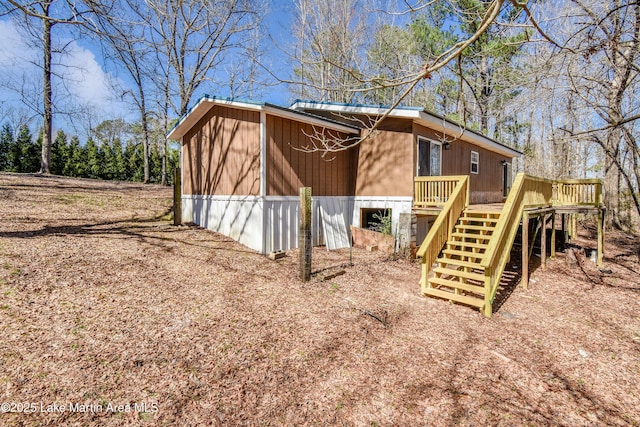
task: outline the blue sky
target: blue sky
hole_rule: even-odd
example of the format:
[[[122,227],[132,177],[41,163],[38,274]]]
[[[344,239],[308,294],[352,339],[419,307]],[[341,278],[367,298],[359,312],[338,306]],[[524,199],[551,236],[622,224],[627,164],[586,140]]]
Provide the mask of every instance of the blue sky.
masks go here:
[[[273,38],[277,45],[284,46],[292,41],[289,36],[293,23],[293,3],[290,1],[283,1],[273,0],[271,3],[270,11],[265,20],[265,26],[269,34]],[[284,53],[280,51],[277,47],[271,46],[268,51],[268,59],[272,66],[272,72],[279,76],[288,77],[288,71],[287,60]],[[271,90],[267,90],[263,100],[269,102],[280,105],[288,105],[291,100],[291,96],[285,86],[281,84]]]

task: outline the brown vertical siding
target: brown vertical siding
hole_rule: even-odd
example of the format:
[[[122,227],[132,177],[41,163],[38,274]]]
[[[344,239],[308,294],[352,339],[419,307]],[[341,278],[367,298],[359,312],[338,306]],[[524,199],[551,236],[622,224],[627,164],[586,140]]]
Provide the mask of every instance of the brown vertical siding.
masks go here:
[[[411,122],[397,120],[353,149],[330,154],[324,160],[319,152],[311,153],[303,151],[312,144],[309,136],[319,129],[307,124],[267,114],[266,133],[267,151],[266,155],[267,195],[297,195],[300,186],[311,186],[315,195],[412,196],[417,160],[417,135],[440,141],[440,136],[432,130],[416,124],[412,125],[413,133],[407,131]],[[215,105],[183,138],[184,194],[205,195],[259,195],[260,185],[260,112]],[[502,200],[502,161],[511,162],[509,158],[460,140],[451,142],[451,149],[443,152],[442,174],[447,175],[470,175],[472,202],[493,202]],[[479,174],[470,174],[471,151],[479,152]],[[343,138],[348,136],[334,131],[329,131]]]
[[[471,203],[480,203],[501,202],[503,197],[503,170],[502,161],[512,162],[512,159],[461,140],[455,140],[451,142],[450,150],[442,150],[442,175],[470,175]],[[417,142],[417,136],[422,136],[432,140],[441,141],[441,135],[421,125],[414,124],[414,132]],[[479,152],[479,174],[471,174],[471,151]],[[417,160],[417,154],[414,149],[415,164]]]
[[[292,161],[291,156],[291,145],[288,143],[284,143],[282,149],[282,161],[283,159],[282,168],[283,173],[282,182],[282,187],[281,192],[284,192],[285,189],[293,188],[292,183],[292,169],[291,165]],[[288,120],[283,120],[282,127],[282,137],[283,141],[291,141],[291,122]]]
[[[413,182],[415,170],[413,137],[412,133],[382,130],[372,137],[362,142],[359,147],[358,154],[356,196],[413,196]]]
[[[260,187],[260,145],[259,141],[260,129],[259,112],[244,110],[221,106],[214,106],[183,138],[183,166],[184,172],[183,193],[193,195],[258,195]]]
[[[267,157],[268,161],[267,170],[267,195],[281,195],[290,196],[299,194],[299,187],[308,186],[312,187],[314,195],[323,196],[353,195],[355,184],[355,171],[352,167],[352,159],[355,155],[356,150],[348,150],[330,154],[324,160],[320,152],[312,153],[304,151],[304,147],[311,147],[311,141],[308,135],[313,135],[319,128],[292,120],[267,114]],[[331,134],[346,138],[346,136],[331,130]]]
[[[302,187],[302,180],[299,172],[297,173],[293,171],[300,171],[305,167],[304,162],[304,158],[301,157],[301,153],[297,150],[293,148],[299,146],[298,140],[299,138],[298,133],[299,129],[295,126],[291,126],[289,122],[289,132],[288,137],[291,144],[288,151],[290,160],[290,182],[291,188],[296,189]],[[267,145],[269,146],[269,141]]]

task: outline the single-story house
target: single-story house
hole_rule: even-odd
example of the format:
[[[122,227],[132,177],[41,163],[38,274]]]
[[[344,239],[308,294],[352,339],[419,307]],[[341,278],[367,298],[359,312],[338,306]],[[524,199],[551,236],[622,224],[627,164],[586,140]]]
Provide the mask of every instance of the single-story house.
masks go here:
[[[502,202],[511,184],[511,162],[522,153],[418,107],[399,107],[393,110],[371,137],[352,147],[323,157],[321,152],[308,152],[318,134],[355,142],[365,131],[366,124],[386,111],[386,107],[297,100],[288,108],[267,103],[213,97],[204,95],[168,134],[169,138],[181,142],[182,182],[182,219],[231,237],[261,253],[296,248],[298,243],[299,187],[313,187],[313,243],[335,248],[350,245],[349,226],[366,227],[376,212],[391,213],[391,231],[397,230],[401,213],[422,215],[414,209],[414,179],[419,176],[448,175],[470,175],[470,203]]]

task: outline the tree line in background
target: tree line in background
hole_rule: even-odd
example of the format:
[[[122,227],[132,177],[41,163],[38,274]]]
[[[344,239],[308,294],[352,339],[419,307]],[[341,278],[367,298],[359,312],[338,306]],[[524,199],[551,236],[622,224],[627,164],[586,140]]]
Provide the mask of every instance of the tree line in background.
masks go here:
[[[604,178],[608,227],[629,227],[632,214],[640,217],[640,70],[637,59],[640,48],[640,2],[629,0],[337,0],[294,0],[288,3],[293,20],[282,38],[268,33],[264,19],[270,7],[282,7],[282,3],[253,0],[202,1],[198,0],[107,0],[102,2],[61,0],[0,0],[0,16],[11,15],[41,52],[42,85],[38,90],[25,86],[26,78],[2,86],[21,96],[32,113],[42,118],[41,171],[51,171],[54,139],[52,121],[55,114],[82,117],[77,123],[93,123],[85,117],[90,109],[72,103],[62,92],[74,83],[62,66],[71,38],[85,38],[101,45],[104,67],[115,75],[113,90],[129,103],[137,117],[136,139],[141,145],[144,182],[152,181],[153,155],[159,155],[162,184],[169,175],[170,147],[164,137],[175,119],[183,115],[202,92],[258,99],[275,84],[285,84],[293,98],[393,106],[403,105],[420,106],[522,151],[525,157],[514,169],[549,178]],[[319,150],[343,149],[341,141],[320,140]],[[274,48],[283,71],[273,67]]]
[[[136,143],[132,138],[123,142],[119,135],[109,139],[104,138],[108,135],[98,133],[102,138],[88,138],[85,144],[81,144],[77,136],[70,137],[61,130],[56,133],[51,148],[51,174],[84,178],[144,182],[145,178],[142,144]],[[15,133],[9,124],[4,124],[0,130],[0,171],[23,173],[39,173],[41,162],[42,132],[34,139],[28,127],[23,124]],[[149,183],[162,183],[162,165],[161,152],[156,145],[150,150],[149,165]],[[170,171],[179,166],[179,152],[171,147],[167,154]],[[172,176],[166,178],[170,184]],[[102,128],[108,127],[103,124]]]

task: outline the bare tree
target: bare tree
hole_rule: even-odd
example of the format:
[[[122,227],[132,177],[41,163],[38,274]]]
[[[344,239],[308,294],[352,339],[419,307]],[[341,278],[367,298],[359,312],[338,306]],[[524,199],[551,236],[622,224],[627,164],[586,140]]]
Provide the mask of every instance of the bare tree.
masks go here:
[[[43,128],[41,162],[40,173],[50,174],[50,165],[52,134],[53,105],[52,96],[52,32],[54,27],[60,25],[71,25],[76,26],[87,25],[87,16],[91,14],[91,9],[87,8],[81,3],[77,3],[69,0],[53,4],[54,0],[32,1],[20,2],[16,0],[1,0],[0,5],[0,15],[21,15],[27,18],[26,22],[36,21],[41,25],[43,88],[42,108]]]
[[[171,94],[172,108],[180,115],[185,114],[196,90],[207,81],[216,82],[216,77],[214,73],[230,52],[236,53],[244,47],[245,39],[258,24],[261,16],[260,9],[264,3],[252,0],[229,0],[217,2],[202,2],[195,0],[171,0],[167,1],[151,0],[146,3],[151,10],[149,26],[152,32],[151,39],[158,54],[158,59],[165,61],[170,67],[169,74],[172,80],[171,89],[177,92],[175,97]],[[165,84],[161,82],[158,86],[162,91]]]
[[[261,65],[267,59],[265,53],[265,47],[263,41],[268,39],[260,26],[257,26],[248,33],[248,38],[243,49],[239,51],[231,63],[225,66],[224,68],[228,77],[226,84],[231,98],[245,97],[249,99],[256,99],[263,95],[265,89],[275,84],[273,79],[263,72]]]
[[[296,73],[303,84],[299,86],[293,86],[294,91],[298,89],[297,95],[304,98],[309,96],[323,101],[352,102],[357,93],[353,91],[345,90],[359,84],[359,75],[364,71],[363,48],[367,40],[367,22],[368,14],[363,4],[358,0],[296,0],[295,8],[294,36],[296,40],[294,63]]]
[[[101,5],[95,5],[97,14],[97,33],[105,48],[108,57],[125,70],[135,86],[134,91],[125,91],[123,95],[129,95],[139,113],[142,130],[144,183],[148,183],[150,178],[149,161],[150,134],[149,121],[148,94],[152,70],[148,70],[148,66],[152,64],[151,57],[152,52],[148,41],[149,30],[146,24],[149,19],[140,19],[140,17],[148,17],[148,13],[144,8],[144,3],[123,0],[114,5],[120,13],[111,14],[103,10]]]
[[[640,171],[637,166],[640,153],[638,142],[638,112],[640,108],[637,96],[640,86],[637,60],[640,47],[640,4],[636,1],[608,0],[569,0],[555,6],[555,26],[550,26],[548,31],[553,32],[554,42],[546,55],[540,56],[538,60],[550,65],[556,75],[552,83],[555,89],[554,102],[548,105],[560,114],[549,114],[556,121],[550,130],[557,144],[568,147],[562,155],[577,158],[580,151],[589,152],[587,141],[597,144],[604,153],[605,204],[608,212],[607,226],[619,228],[623,226],[625,199],[628,195],[636,212],[640,215]]]

